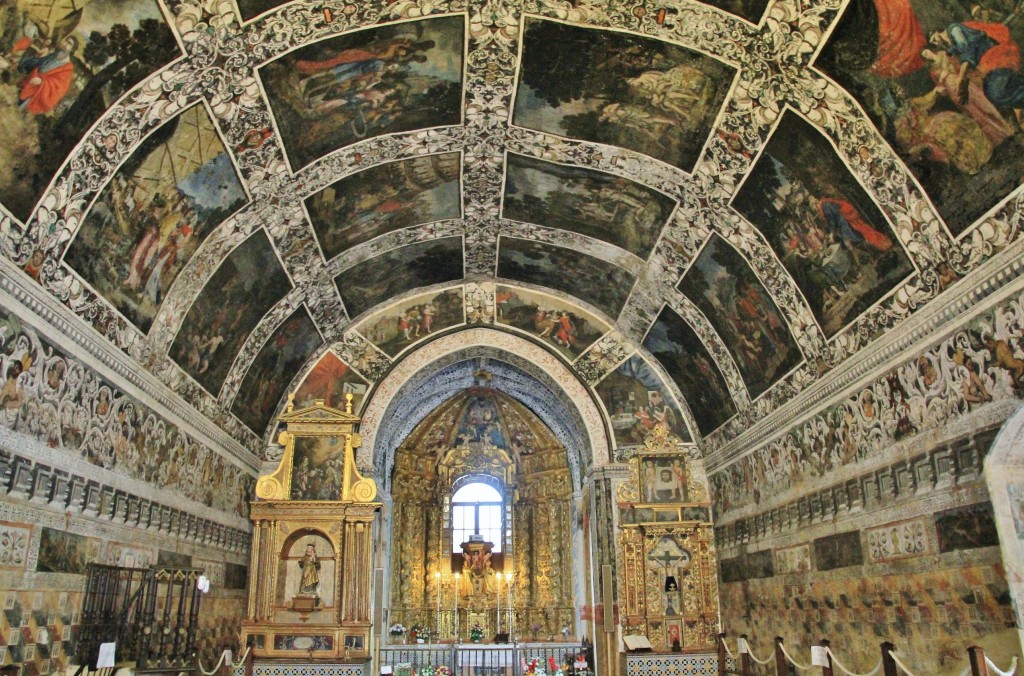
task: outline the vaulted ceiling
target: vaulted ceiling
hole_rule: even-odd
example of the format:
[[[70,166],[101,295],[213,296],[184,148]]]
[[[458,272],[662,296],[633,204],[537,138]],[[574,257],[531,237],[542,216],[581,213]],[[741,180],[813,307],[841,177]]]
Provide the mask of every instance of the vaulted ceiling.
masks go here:
[[[361,0],[357,2],[226,0],[0,0],[1,251],[139,368],[258,454],[280,401],[307,376],[363,392],[436,334],[483,324],[540,341],[600,397],[618,445],[636,444],[636,397],[708,451],[720,447],[810,388],[820,388],[856,355],[900,327],[992,259],[1019,252],[1019,184],[1024,173],[1016,100],[999,100],[979,68],[959,80],[955,49],[926,49],[926,38],[972,16],[967,2],[911,0],[661,2],[576,0]],[[995,25],[1013,8],[992,0],[974,14]],[[1008,40],[1024,38],[1024,29],[1012,22]]]

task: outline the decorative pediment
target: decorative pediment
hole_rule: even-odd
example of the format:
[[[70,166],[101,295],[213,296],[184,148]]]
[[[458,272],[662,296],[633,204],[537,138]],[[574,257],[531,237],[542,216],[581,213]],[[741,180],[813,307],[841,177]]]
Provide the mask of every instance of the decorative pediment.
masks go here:
[[[256,487],[257,497],[264,500],[286,500],[310,502],[336,501],[373,502],[377,493],[376,483],[371,479],[362,477],[355,466],[354,449],[361,445],[360,435],[353,430],[360,418],[352,413],[352,394],[346,395],[346,407],[344,411],[327,406],[323,400],[316,400],[313,405],[298,410],[294,408],[294,394],[290,394],[286,411],[277,419],[287,427],[279,436],[279,443],[285,449],[278,467],[271,475],[260,477]]]

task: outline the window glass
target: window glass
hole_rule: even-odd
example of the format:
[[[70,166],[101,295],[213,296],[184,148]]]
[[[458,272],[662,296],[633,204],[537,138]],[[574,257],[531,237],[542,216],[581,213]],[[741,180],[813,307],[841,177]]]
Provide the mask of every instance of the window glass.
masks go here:
[[[487,541],[494,543],[493,552],[500,552],[502,548],[504,532],[502,496],[494,487],[483,483],[471,483],[460,488],[452,497],[452,552],[461,552],[461,543],[468,541],[471,535],[480,534]]]

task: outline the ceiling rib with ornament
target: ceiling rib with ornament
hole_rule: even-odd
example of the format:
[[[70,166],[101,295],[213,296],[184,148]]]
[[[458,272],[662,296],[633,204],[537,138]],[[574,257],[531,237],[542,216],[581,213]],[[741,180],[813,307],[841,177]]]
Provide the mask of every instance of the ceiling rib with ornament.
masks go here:
[[[1019,247],[1020,103],[972,70],[966,94],[956,77],[962,62],[949,30],[971,16],[968,3],[915,0],[647,2],[537,0],[278,2],[255,0],[0,0],[0,128],[1,251],[138,365],[257,453],[287,392],[301,385],[319,393],[367,392],[392,366],[438,334],[478,324],[528,337],[558,355],[598,395],[617,446],[635,445],[658,419],[714,451],[813,385],[993,257]],[[1006,17],[994,0],[981,9],[993,26]],[[1024,40],[1024,28],[1011,23],[1010,40]]]

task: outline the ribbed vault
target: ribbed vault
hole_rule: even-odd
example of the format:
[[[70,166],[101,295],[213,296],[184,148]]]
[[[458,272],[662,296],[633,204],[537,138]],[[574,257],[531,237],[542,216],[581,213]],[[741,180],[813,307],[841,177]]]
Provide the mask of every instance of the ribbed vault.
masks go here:
[[[4,126],[18,139],[1,170],[2,252],[139,367],[257,453],[284,398],[328,352],[343,364],[347,386],[368,390],[438,335],[484,324],[542,343],[589,392],[599,394],[609,426],[639,425],[641,408],[677,416],[707,451],[720,448],[913,316],[991,257],[1019,245],[1016,133],[1005,114],[1016,104],[977,100],[969,105],[941,87],[954,50],[922,51],[924,36],[970,17],[967,3],[918,11],[906,41],[894,45],[873,2],[618,3],[552,0],[313,2],[126,0],[117,8],[92,0],[71,13],[61,2],[9,1],[3,51],[65,60],[71,80],[44,97],[0,83]],[[512,362],[497,361],[493,384],[537,411],[582,465],[590,463],[578,419],[556,411],[557,387]],[[437,366],[438,383],[405,383],[417,403],[398,417],[376,446],[387,454],[429,408],[468,384],[480,354]],[[944,144],[943,123],[972,141],[970,153]],[[99,50],[100,38],[125,40],[123,52]],[[127,49],[148,35],[149,52]]]

